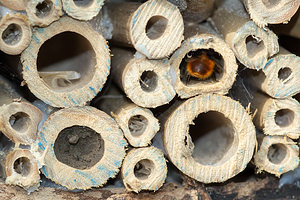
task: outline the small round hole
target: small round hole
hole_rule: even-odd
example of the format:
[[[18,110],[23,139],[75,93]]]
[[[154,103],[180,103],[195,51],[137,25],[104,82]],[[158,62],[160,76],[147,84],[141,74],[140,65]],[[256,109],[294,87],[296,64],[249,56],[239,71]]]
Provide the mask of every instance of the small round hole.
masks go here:
[[[20,41],[22,37],[22,30],[21,26],[13,23],[9,25],[8,26],[3,32],[2,35],[2,40],[8,45],[15,45],[20,42]]]
[[[19,132],[23,132],[27,131],[27,130],[30,125],[31,121],[29,115],[23,112],[19,112],[15,114],[10,116],[9,121],[9,122],[11,126],[14,130]]]
[[[266,7],[267,8],[269,9],[274,7],[278,5],[281,1],[282,0],[262,0],[263,3]]]
[[[54,144],[54,151],[56,156],[59,161],[67,165],[81,170],[90,168],[100,161],[103,156],[104,150],[104,142],[100,135],[92,129],[88,127],[84,126],[73,126],[64,129],[60,132]]]
[[[265,49],[264,42],[260,38],[254,37],[251,35],[247,37],[245,43],[246,41],[246,46],[247,52],[249,57],[252,58],[259,54],[259,53]]]
[[[21,157],[19,158],[15,161],[13,165],[14,167],[15,172],[22,175],[23,176],[27,176],[30,172],[31,168],[31,164],[30,160],[26,157]]]
[[[284,81],[285,80],[292,74],[292,70],[290,68],[284,67],[286,68],[281,68],[278,72],[278,77],[280,81]]]
[[[35,13],[37,17],[42,18],[43,18],[49,15],[52,9],[53,5],[52,1],[49,0],[45,0],[37,4],[36,9],[36,13]]]
[[[73,0],[73,2],[74,2],[76,6],[81,7],[88,7],[95,1],[93,0]]]
[[[295,116],[294,117],[294,112],[292,110],[288,109],[280,109],[282,110],[278,110],[275,115],[275,122],[278,126],[282,127],[286,127],[292,124]]]
[[[146,34],[149,39],[153,40],[157,39],[163,35],[167,27],[168,23],[168,19],[162,16],[152,16],[147,23],[146,28]]]
[[[153,171],[154,173],[154,164],[151,160],[147,159],[144,159],[140,161],[135,165],[134,169],[134,173],[137,178],[141,180],[144,180],[148,178]]]
[[[274,144],[270,146],[268,150],[268,155],[267,155],[270,162],[272,162],[274,164],[280,164],[285,158],[287,154],[287,150],[286,146],[285,146],[282,144]]]
[[[141,136],[143,134],[147,127],[148,123],[148,121],[144,116],[140,115],[136,115],[134,116],[133,116],[129,119],[128,124],[129,129],[132,135],[132,136],[137,137]]]
[[[152,71],[144,71],[141,76],[140,79],[140,85],[143,91],[144,90],[146,92],[151,92],[155,90],[157,86],[157,80],[158,78],[156,73]]]

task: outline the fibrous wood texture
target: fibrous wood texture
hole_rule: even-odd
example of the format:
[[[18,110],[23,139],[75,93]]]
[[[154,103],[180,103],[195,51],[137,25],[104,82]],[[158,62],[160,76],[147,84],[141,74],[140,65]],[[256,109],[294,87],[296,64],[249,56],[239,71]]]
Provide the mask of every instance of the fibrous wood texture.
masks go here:
[[[19,11],[24,10],[25,10],[25,5],[26,7],[27,0],[0,0],[0,3],[4,5],[5,7],[15,10]]]

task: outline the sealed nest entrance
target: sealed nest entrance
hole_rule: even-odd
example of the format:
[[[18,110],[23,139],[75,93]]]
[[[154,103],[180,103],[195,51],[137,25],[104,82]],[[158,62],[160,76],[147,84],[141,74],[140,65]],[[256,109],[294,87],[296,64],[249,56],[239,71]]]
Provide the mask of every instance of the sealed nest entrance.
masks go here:
[[[287,154],[287,147],[285,145],[277,143],[278,144],[274,144],[269,147],[268,151],[268,155],[267,155],[270,162],[274,164],[280,164],[285,158]]]
[[[192,155],[196,162],[198,162],[204,165],[217,165],[218,163],[222,163],[232,156],[234,152],[228,150],[232,147],[235,138],[233,125],[231,121],[225,117],[222,113],[214,111],[208,111],[210,112],[198,114],[198,117],[194,121],[194,125],[189,125],[189,133],[191,137],[194,144],[194,149]]]
[[[17,44],[21,41],[22,37],[22,29],[20,25],[13,23],[11,24],[9,24],[6,29],[2,32],[2,40],[8,45],[12,46]]]
[[[81,170],[90,168],[100,161],[103,156],[104,150],[104,142],[100,135],[97,132],[90,128],[85,126],[74,126],[63,129],[60,133],[55,141],[54,147],[54,151],[56,156],[59,161],[67,165]]]
[[[51,38],[44,43],[39,50],[37,61],[37,68],[40,76],[47,85],[49,87],[53,90],[61,92],[66,92],[71,91],[76,88],[79,88],[85,85],[92,80],[93,75],[95,70],[96,61],[96,57],[93,48],[87,39],[78,33],[72,32],[66,31],[68,32],[63,32]]]
[[[14,130],[19,132],[23,132],[27,131],[28,127],[31,123],[31,119],[30,119],[29,115],[23,112],[19,112],[10,116],[9,121],[9,122],[11,126]]]
[[[265,50],[265,46],[263,40],[257,37],[251,35],[247,37],[245,43],[246,43],[246,47],[249,58],[253,58],[257,55],[260,55],[261,52]]]
[[[35,13],[37,17],[42,18],[43,18],[49,15],[53,7],[53,5],[52,1],[49,0],[45,0],[37,4],[36,9],[36,13]]]
[[[73,2],[74,2],[76,6],[81,7],[88,7],[96,0],[73,0]]]
[[[278,126],[282,127],[286,127],[291,125],[293,123],[295,116],[295,115],[293,111],[289,109],[280,109],[282,110],[278,110],[275,115],[275,122]]]
[[[289,68],[287,67],[285,67],[281,69],[278,71],[278,77],[280,81],[285,81],[289,76],[290,78],[291,73],[292,75],[292,70]]]
[[[128,127],[132,136],[137,137],[141,136],[144,132],[146,130],[148,123],[148,119],[141,115],[135,115],[131,117],[128,122]]]
[[[224,73],[224,60],[222,56],[217,52],[212,49],[200,49],[188,52],[182,60],[179,67],[180,69],[180,80],[187,86],[199,83],[199,82],[206,83],[211,83],[218,82],[222,77]]]
[[[146,28],[146,34],[149,39],[154,40],[160,38],[164,33],[167,27],[168,23],[168,19],[162,16],[152,16],[147,23]]]
[[[15,161],[13,165],[14,169],[15,172],[22,175],[22,176],[26,176],[29,175],[31,168],[31,164],[30,160],[26,157],[21,157],[16,160]]]
[[[148,159],[144,159],[142,160],[141,160],[135,165],[134,170],[134,174],[138,179],[143,180],[147,179],[150,175],[150,174],[154,172],[154,165],[153,161],[152,161]]]

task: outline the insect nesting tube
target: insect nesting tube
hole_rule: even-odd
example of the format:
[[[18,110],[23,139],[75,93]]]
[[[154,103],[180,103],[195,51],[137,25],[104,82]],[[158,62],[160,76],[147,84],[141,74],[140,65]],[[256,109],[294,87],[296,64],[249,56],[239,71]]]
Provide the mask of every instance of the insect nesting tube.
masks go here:
[[[169,111],[170,115],[161,116],[164,138],[164,147],[171,162],[180,170],[185,174],[196,180],[204,183],[223,182],[233,177],[245,169],[247,163],[251,160],[254,150],[256,138],[256,134],[254,126],[250,117],[242,106],[236,101],[224,96],[208,94],[191,98],[183,102],[179,102],[170,107]],[[243,123],[240,122],[242,118]]]
[[[127,144],[120,129],[117,124],[113,119],[103,112],[91,107],[73,107],[75,108],[63,109],[53,113],[44,123],[38,135],[39,149],[41,153],[45,153],[45,158],[44,160],[45,166],[41,169],[45,176],[57,183],[70,189],[87,189],[93,187],[99,187],[106,183],[109,178],[115,177],[118,172],[125,154],[125,147]]]

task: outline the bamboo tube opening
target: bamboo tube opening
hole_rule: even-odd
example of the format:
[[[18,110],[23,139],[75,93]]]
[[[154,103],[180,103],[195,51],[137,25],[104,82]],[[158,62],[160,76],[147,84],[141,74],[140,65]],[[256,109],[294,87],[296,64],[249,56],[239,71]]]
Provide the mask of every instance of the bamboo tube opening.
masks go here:
[[[282,68],[278,71],[278,76],[279,80],[283,82],[283,84],[287,83],[284,81],[289,78],[292,73],[292,70],[290,68],[286,67]]]
[[[270,9],[277,6],[279,3],[280,5],[281,0],[262,0],[262,3],[269,9]]]
[[[148,179],[148,178],[155,169],[155,165],[154,165],[153,161],[152,161],[148,159],[143,159],[136,163],[134,167],[134,174],[136,177],[137,178],[141,180],[145,180]],[[128,184],[127,186],[129,186]]]
[[[81,170],[90,168],[100,161],[103,156],[104,150],[104,142],[100,135],[90,128],[85,126],[73,126],[64,129],[60,132],[54,144],[54,151],[56,156],[59,161],[67,165]]]
[[[163,35],[166,30],[168,23],[168,19],[162,16],[158,16],[158,15],[156,16],[152,16],[147,23],[146,28],[146,33],[147,37],[151,40],[153,40],[157,39]]]
[[[77,33],[67,31],[59,34],[46,41],[41,47],[38,54],[37,63],[37,69],[40,73],[39,74],[46,84],[53,90],[62,92],[69,91],[87,84],[92,78],[93,74],[95,70],[94,68],[96,63],[95,53],[90,43],[86,38],[81,35]]]
[[[128,127],[132,136],[134,137],[138,137],[142,135],[145,131],[146,130],[148,125],[148,121],[147,118],[141,115],[133,115],[128,121]]]
[[[264,41],[262,40],[258,37],[254,37],[253,35],[248,35],[250,36],[246,37],[245,44],[246,42],[246,47],[248,55],[250,58],[254,58],[257,54],[260,57],[261,52],[266,51],[265,44],[264,46]]]
[[[233,155],[237,148],[231,148],[234,142],[236,145],[238,142],[238,137],[236,140],[234,134],[234,130],[232,122],[227,118],[222,113],[214,111],[210,111],[208,112],[199,114],[194,121],[193,121],[195,125],[190,125],[189,129],[189,133],[191,137],[194,144],[194,149],[192,155],[195,161],[203,165],[217,165],[227,161],[230,156]],[[185,137],[185,142],[187,145],[187,137]]]
[[[7,27],[2,33],[2,40],[8,45],[12,46],[18,44],[21,40],[23,35],[21,26],[17,24],[13,23],[12,23],[7,26]]]
[[[143,91],[148,92],[153,92],[157,87],[158,78],[157,74],[153,71],[144,71],[141,76],[139,82],[141,87]]]
[[[188,86],[196,84],[200,82],[205,83],[214,83],[219,81],[223,77],[224,73],[224,60],[221,54],[210,48],[211,49],[200,49],[193,51],[188,52],[182,60],[179,67],[180,69],[180,79],[182,83]],[[192,75],[197,73],[197,77]]]
[[[32,164],[29,158],[25,157],[21,157],[15,160],[13,165],[14,171],[22,176],[28,176],[30,173],[32,166]]]
[[[292,110],[288,109],[280,109],[282,110],[278,110],[275,115],[275,122],[278,126],[282,127],[286,127],[290,126],[293,122],[295,117],[295,113]]]
[[[35,15],[39,18],[43,18],[48,16],[51,12],[53,8],[53,2],[49,0],[45,0],[43,1],[38,3],[35,8],[36,8],[36,10]]]
[[[10,116],[9,121],[10,124],[12,128],[18,132],[26,132],[31,124],[32,124],[30,117],[27,113],[22,112],[18,112]]]
[[[287,155],[287,147],[285,145],[278,143],[271,145],[268,150],[268,154],[267,156],[269,161],[274,164],[278,164],[282,163],[285,159]]]
[[[89,7],[92,3],[93,5],[94,0],[73,0],[74,4],[79,7]]]

